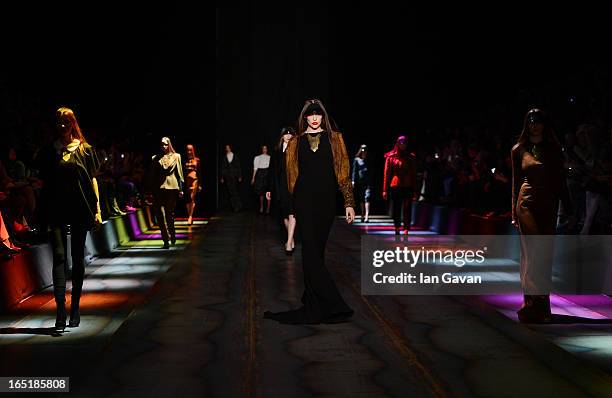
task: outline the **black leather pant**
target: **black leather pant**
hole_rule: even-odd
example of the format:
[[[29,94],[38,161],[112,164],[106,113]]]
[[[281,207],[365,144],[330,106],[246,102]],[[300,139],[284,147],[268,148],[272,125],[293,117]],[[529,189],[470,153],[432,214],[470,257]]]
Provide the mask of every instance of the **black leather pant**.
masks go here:
[[[52,272],[54,289],[54,294],[56,302],[65,302],[67,263],[67,234],[68,228],[64,225],[57,225],[50,228],[50,239],[53,255],[53,268]],[[84,255],[87,230],[81,226],[75,225],[70,227],[71,241],[72,277],[73,288],[72,289],[72,302],[78,302],[81,296],[85,267],[85,262]]]
[[[403,221],[404,229],[409,230],[411,222],[412,210],[412,202],[413,192],[412,188],[404,187],[394,187],[390,189],[390,198],[392,202],[392,213],[395,227],[399,228]]]

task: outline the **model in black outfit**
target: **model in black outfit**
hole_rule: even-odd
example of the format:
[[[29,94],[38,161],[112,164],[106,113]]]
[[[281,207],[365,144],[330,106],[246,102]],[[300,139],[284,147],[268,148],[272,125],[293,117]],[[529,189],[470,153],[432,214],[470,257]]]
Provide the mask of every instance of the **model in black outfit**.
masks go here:
[[[57,308],[55,329],[62,332],[66,326],[65,294],[66,290],[66,241],[68,230],[71,236],[72,282],[70,320],[69,327],[78,327],[81,319],[79,310],[84,274],[84,250],[87,231],[102,223],[96,175],[99,168],[99,162],[94,148],[86,142],[72,110],[68,108],[60,108],[57,112],[57,120],[58,138],[52,145],[42,149],[38,156],[37,160],[43,182],[42,199],[43,213],[49,226],[50,238],[53,254],[53,278],[54,294]]]
[[[370,174],[368,170],[367,153],[368,150],[367,145],[363,144],[355,156],[353,163],[351,179],[353,184],[354,194],[356,201],[360,206],[361,210],[361,222],[369,222],[370,201],[371,195],[371,181]]]
[[[242,171],[239,158],[232,150],[231,146],[227,144],[224,149],[225,152],[222,158],[221,165],[221,175],[220,182],[225,185],[227,190],[231,207],[234,212],[239,212],[242,207],[239,188],[239,185],[242,181]]]
[[[287,181],[287,176],[285,162],[285,151],[288,145],[289,140],[295,135],[294,129],[290,127],[283,127],[277,149],[277,156],[275,156],[275,193],[280,205],[280,211],[287,234],[287,239],[285,243],[285,253],[292,256],[295,245],[294,242],[294,235],[296,224],[293,207],[293,201],[291,195],[288,190]]]
[[[302,241],[302,261],[305,289],[301,299],[303,306],[294,310],[275,313],[267,311],[263,317],[276,320],[282,323],[300,324],[335,323],[345,321],[353,315],[353,311],[342,298],[325,264],[325,248],[336,210],[336,192],[340,188],[344,196],[347,222],[353,222],[354,216],[352,186],[349,176],[350,165],[341,134],[332,130],[331,125],[322,104],[317,100],[309,100],[305,105],[300,116],[298,131],[302,133],[291,140],[286,151],[286,162],[289,191],[293,193],[294,208],[297,225]]]

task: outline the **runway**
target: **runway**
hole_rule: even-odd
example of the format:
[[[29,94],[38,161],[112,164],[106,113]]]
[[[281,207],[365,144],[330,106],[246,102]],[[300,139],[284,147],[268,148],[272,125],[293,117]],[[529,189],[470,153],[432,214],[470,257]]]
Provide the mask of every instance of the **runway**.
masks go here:
[[[191,230],[184,246],[168,251],[150,248],[149,244],[130,244],[108,258],[97,259],[87,270],[81,326],[55,338],[44,332],[54,322],[54,306],[48,291],[24,301],[16,312],[2,317],[0,351],[2,368],[16,375],[71,376],[71,395],[87,397],[159,396],[210,397],[517,397],[560,397],[609,396],[612,387],[609,325],[602,324],[560,324],[541,326],[521,326],[512,318],[513,296],[363,296],[360,287],[360,236],[389,226],[391,221],[381,216],[375,224],[348,226],[339,218],[334,225],[328,245],[327,263],[344,297],[357,314],[350,323],[306,326],[282,325],[262,318],[264,310],[282,310],[298,306],[302,288],[299,241],[293,256],[285,256],[278,222],[273,217],[244,213],[222,214]],[[599,346],[598,351],[589,350],[587,334]],[[558,308],[571,306],[554,297],[553,302]]]

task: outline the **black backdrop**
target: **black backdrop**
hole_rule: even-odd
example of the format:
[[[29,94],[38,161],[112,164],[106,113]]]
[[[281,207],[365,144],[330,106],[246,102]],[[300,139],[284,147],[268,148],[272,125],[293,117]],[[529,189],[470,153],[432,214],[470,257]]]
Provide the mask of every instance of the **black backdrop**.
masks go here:
[[[207,113],[204,98],[204,79],[212,58],[207,48],[208,23],[195,9],[179,3],[149,3],[145,5],[108,1],[76,4],[7,4],[0,12],[0,38],[3,54],[0,64],[0,89],[1,93],[0,128],[6,144],[24,148],[44,142],[50,136],[36,120],[37,116],[46,124],[51,121],[58,106],[68,106],[74,109],[87,139],[98,146],[108,146],[112,140],[122,141],[149,158],[158,149],[161,136],[171,136],[176,149],[184,154],[184,144],[191,143],[197,147],[204,163],[206,189],[204,200],[210,212],[213,208],[216,192],[207,172],[216,168],[214,145],[208,145],[208,139],[214,140],[212,112]]]
[[[250,1],[249,6],[238,8],[217,8],[216,53],[217,58],[216,105],[217,135],[221,141],[234,143],[237,151],[250,162],[262,143],[275,144],[282,125],[293,125],[305,98],[321,98],[344,133],[350,157],[363,142],[370,146],[370,166],[380,175],[384,151],[389,150],[398,134],[407,134],[416,147],[436,139],[437,132],[447,127],[478,126],[518,133],[524,113],[532,106],[544,107],[554,116],[562,132],[591,117],[594,109],[607,120],[610,111],[609,68],[606,52],[608,45],[603,11],[586,7],[566,9],[529,6],[524,8],[511,3],[479,8],[449,7],[440,3],[422,7],[389,7],[386,3],[354,2],[333,6],[313,1],[301,8],[270,6]]]
[[[321,98],[345,135],[351,157],[362,142],[371,146],[371,166],[379,174],[384,150],[389,150],[397,134],[407,134],[415,145],[436,139],[439,129],[476,124],[516,131],[527,108],[536,105],[549,109],[562,128],[571,129],[596,108],[608,123],[610,111],[610,75],[607,52],[610,47],[605,10],[585,6],[564,9],[498,4],[487,7],[454,7],[433,3],[427,6],[391,7],[389,3],[353,2],[340,5],[312,2],[296,8],[251,1],[239,8],[217,6],[215,10],[215,57],[211,49],[212,13],[177,3],[137,5],[109,1],[84,5],[8,5],[0,13],[0,37],[3,53],[0,69],[2,96],[1,134],[18,141],[40,139],[33,130],[15,129],[10,110],[27,102],[41,114],[51,115],[58,105],[73,106],[87,135],[98,140],[128,136],[149,154],[157,147],[160,136],[169,135],[180,150],[188,141],[198,146],[204,169],[204,201],[209,212],[215,208],[218,155],[224,142],[233,143],[242,158],[246,176],[250,175],[252,159],[261,143],[274,144],[283,125],[293,124],[306,97]],[[211,81],[215,64],[215,112],[213,116]]]

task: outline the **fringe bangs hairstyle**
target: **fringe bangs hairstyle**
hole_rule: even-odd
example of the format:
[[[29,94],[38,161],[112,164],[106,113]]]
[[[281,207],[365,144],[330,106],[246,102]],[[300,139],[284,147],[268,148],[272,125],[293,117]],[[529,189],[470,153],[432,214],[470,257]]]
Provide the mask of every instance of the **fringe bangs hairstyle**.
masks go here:
[[[303,107],[297,122],[297,131],[298,135],[302,134],[307,130],[308,124],[306,118],[308,115],[308,108],[312,106],[319,108],[323,116],[321,126],[325,131],[329,133],[335,131],[334,125],[327,112],[323,104],[320,100],[316,99],[310,99],[306,100]]]

